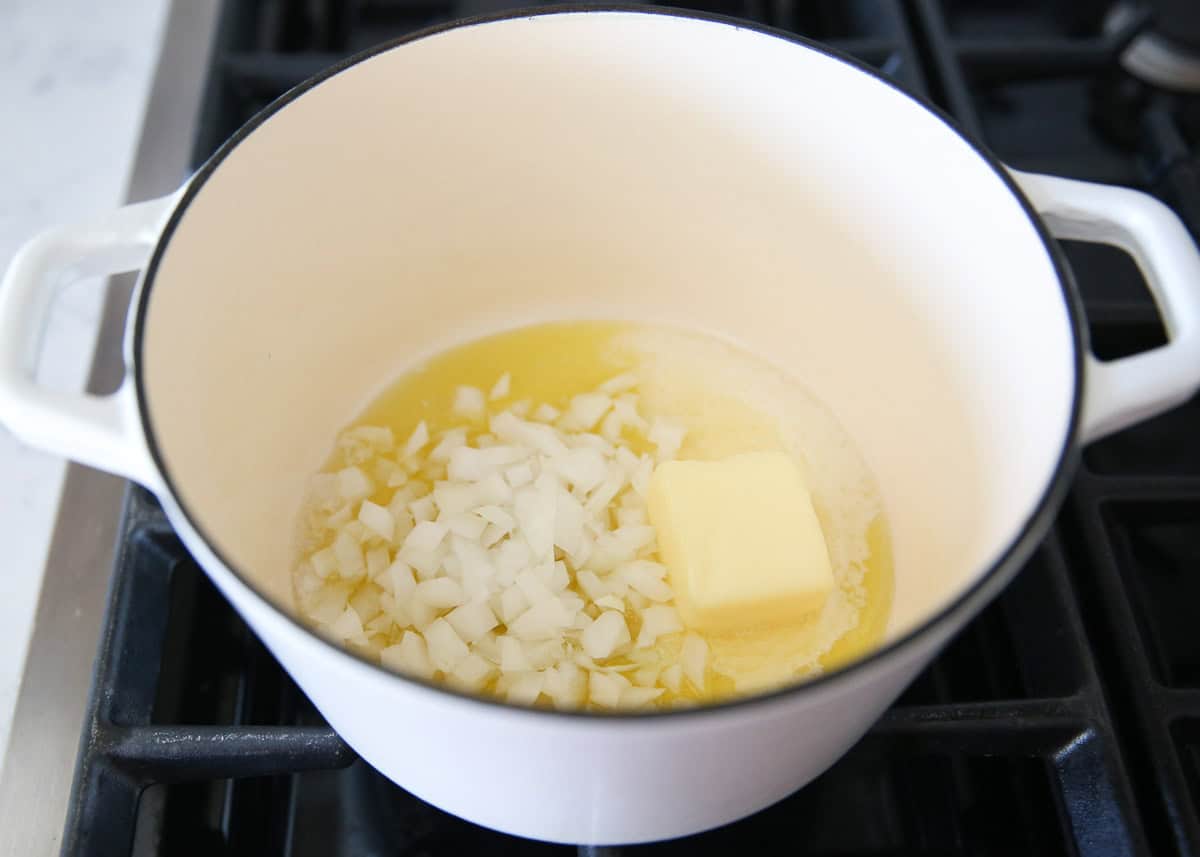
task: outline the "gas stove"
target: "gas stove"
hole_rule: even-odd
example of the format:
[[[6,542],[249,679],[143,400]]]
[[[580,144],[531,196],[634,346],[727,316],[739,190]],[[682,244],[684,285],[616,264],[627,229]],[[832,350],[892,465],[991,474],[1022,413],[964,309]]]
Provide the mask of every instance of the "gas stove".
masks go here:
[[[722,829],[676,841],[622,848],[579,847],[585,854],[1034,855],[1200,854],[1200,639],[1191,616],[1200,596],[1200,452],[1192,440],[1200,422],[1200,399],[1088,448],[1067,504],[1047,540],[1010,589],[962,634],[853,750],[817,781],[772,808]],[[516,839],[468,824],[419,801],[371,770],[330,729],[188,556],[150,494],[132,486],[125,493],[116,560],[64,834],[63,853],[75,855],[421,855],[573,853],[574,848]],[[697,7],[801,34],[863,60],[934,104],[1013,167],[1146,189],[1170,204],[1200,239],[1200,88],[1189,85],[1186,69],[1200,54],[1200,9],[1189,0],[1131,3],[974,0],[712,0]],[[248,117],[301,80],[354,52],[429,25],[504,8],[490,0],[262,0],[225,4],[216,29],[191,160],[197,166]],[[1161,345],[1166,335],[1151,297],[1132,259],[1114,248],[1065,242],[1063,246],[1083,295],[1094,349],[1104,359]],[[1170,78],[1146,46],[1167,47],[1178,73]]]

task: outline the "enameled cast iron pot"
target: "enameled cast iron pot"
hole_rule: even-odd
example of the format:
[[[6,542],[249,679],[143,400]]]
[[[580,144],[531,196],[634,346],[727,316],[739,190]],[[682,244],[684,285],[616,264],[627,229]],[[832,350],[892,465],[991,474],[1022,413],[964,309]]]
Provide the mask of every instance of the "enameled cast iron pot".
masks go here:
[[[1005,586],[1043,535],[1063,496],[1081,445],[1185,401],[1200,382],[1200,256],[1170,210],[1139,192],[1009,171],[937,112],[855,61],[794,37],[688,12],[567,8],[465,22],[415,35],[350,60],[293,90],[251,121],[177,193],[34,238],[13,261],[0,292],[0,420],[29,443],[140,481],[155,492],[184,543],[334,727],[373,766],[423,799],[478,823],[528,837],[590,844],[653,840],[695,832],[753,813],[813,779],[852,745],[949,638]],[[290,614],[289,545],[298,499],[338,432],[376,390],[423,356],[490,331],[537,321],[592,317],[659,321],[708,331],[743,344],[798,377],[841,418],[880,481],[894,538],[897,595],[885,645],[840,672],[763,697],[688,712],[639,715],[566,714],[506,707],[397,676],[318,639]],[[127,379],[113,396],[72,395],[38,387],[30,370],[32,347],[58,283],[73,276],[141,269],[126,345]],[[1153,351],[1106,363],[1090,355],[1075,288],[1050,235],[1123,246],[1136,259],[1160,306],[1171,341]]]

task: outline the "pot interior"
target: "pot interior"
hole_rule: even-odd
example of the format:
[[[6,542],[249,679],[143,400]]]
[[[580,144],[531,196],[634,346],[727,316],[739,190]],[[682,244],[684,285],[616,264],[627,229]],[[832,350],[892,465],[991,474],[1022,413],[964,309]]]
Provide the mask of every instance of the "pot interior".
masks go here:
[[[338,431],[388,382],[425,355],[478,335],[538,321],[592,318],[656,321],[709,331],[739,343],[793,374],[831,408],[855,439],[881,484],[894,541],[896,589],[890,636],[923,622],[980,577],[1023,527],[1059,463],[1074,396],[1074,345],[1062,288],[1033,222],[984,158],[938,118],[886,84],[833,57],[763,33],[696,18],[632,12],[571,12],[456,27],[385,51],[312,86],[265,119],[205,172],[167,242],[150,282],[139,357],[152,433],[171,485],[195,525],[237,571],[285,610],[289,608],[292,523],[307,477],[321,465]]]

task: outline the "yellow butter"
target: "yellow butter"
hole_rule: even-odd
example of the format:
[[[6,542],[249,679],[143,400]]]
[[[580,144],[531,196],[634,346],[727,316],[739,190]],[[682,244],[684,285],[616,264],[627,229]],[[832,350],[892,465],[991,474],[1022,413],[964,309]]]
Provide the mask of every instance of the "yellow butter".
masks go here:
[[[781,452],[751,452],[716,461],[668,461],[656,467],[648,493],[648,515],[657,532],[659,553],[668,570],[678,610],[686,625],[697,630],[721,634],[775,627],[802,620],[820,608],[835,586],[826,543],[802,474],[791,457]]]

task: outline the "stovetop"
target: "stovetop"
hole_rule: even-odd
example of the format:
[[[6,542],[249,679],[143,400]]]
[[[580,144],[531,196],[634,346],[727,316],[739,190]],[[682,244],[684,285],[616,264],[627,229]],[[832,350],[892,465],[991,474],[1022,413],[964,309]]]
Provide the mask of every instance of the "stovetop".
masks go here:
[[[1200,399],[1178,410],[1089,447],[1065,508],[1042,548],[1006,593],[976,619],[851,752],[810,786],[754,817],[702,835],[640,847],[577,849],[591,854],[1032,855],[1200,854],[1200,637],[1191,616],[1200,597],[1200,455],[1192,435],[1200,426]],[[384,780],[356,756],[325,723],[188,556],[148,492],[133,486],[127,494],[122,534],[63,847],[71,855],[354,855],[567,854],[577,850],[499,835],[444,814]],[[713,0],[698,7],[796,32],[851,53],[938,105],[1013,167],[1143,188],[1168,201],[1200,237],[1200,99],[1138,82],[1119,60],[1139,40],[1188,31],[1156,21],[1153,8],[1130,5],[1117,14],[1109,2],[940,0]],[[254,112],[306,77],[353,52],[428,25],[503,8],[490,0],[261,0],[227,3],[219,25],[193,161],[198,164]],[[1145,285],[1130,257],[1110,248],[1070,243],[1064,247],[1083,294],[1094,347],[1103,359],[1161,345],[1165,333]]]

